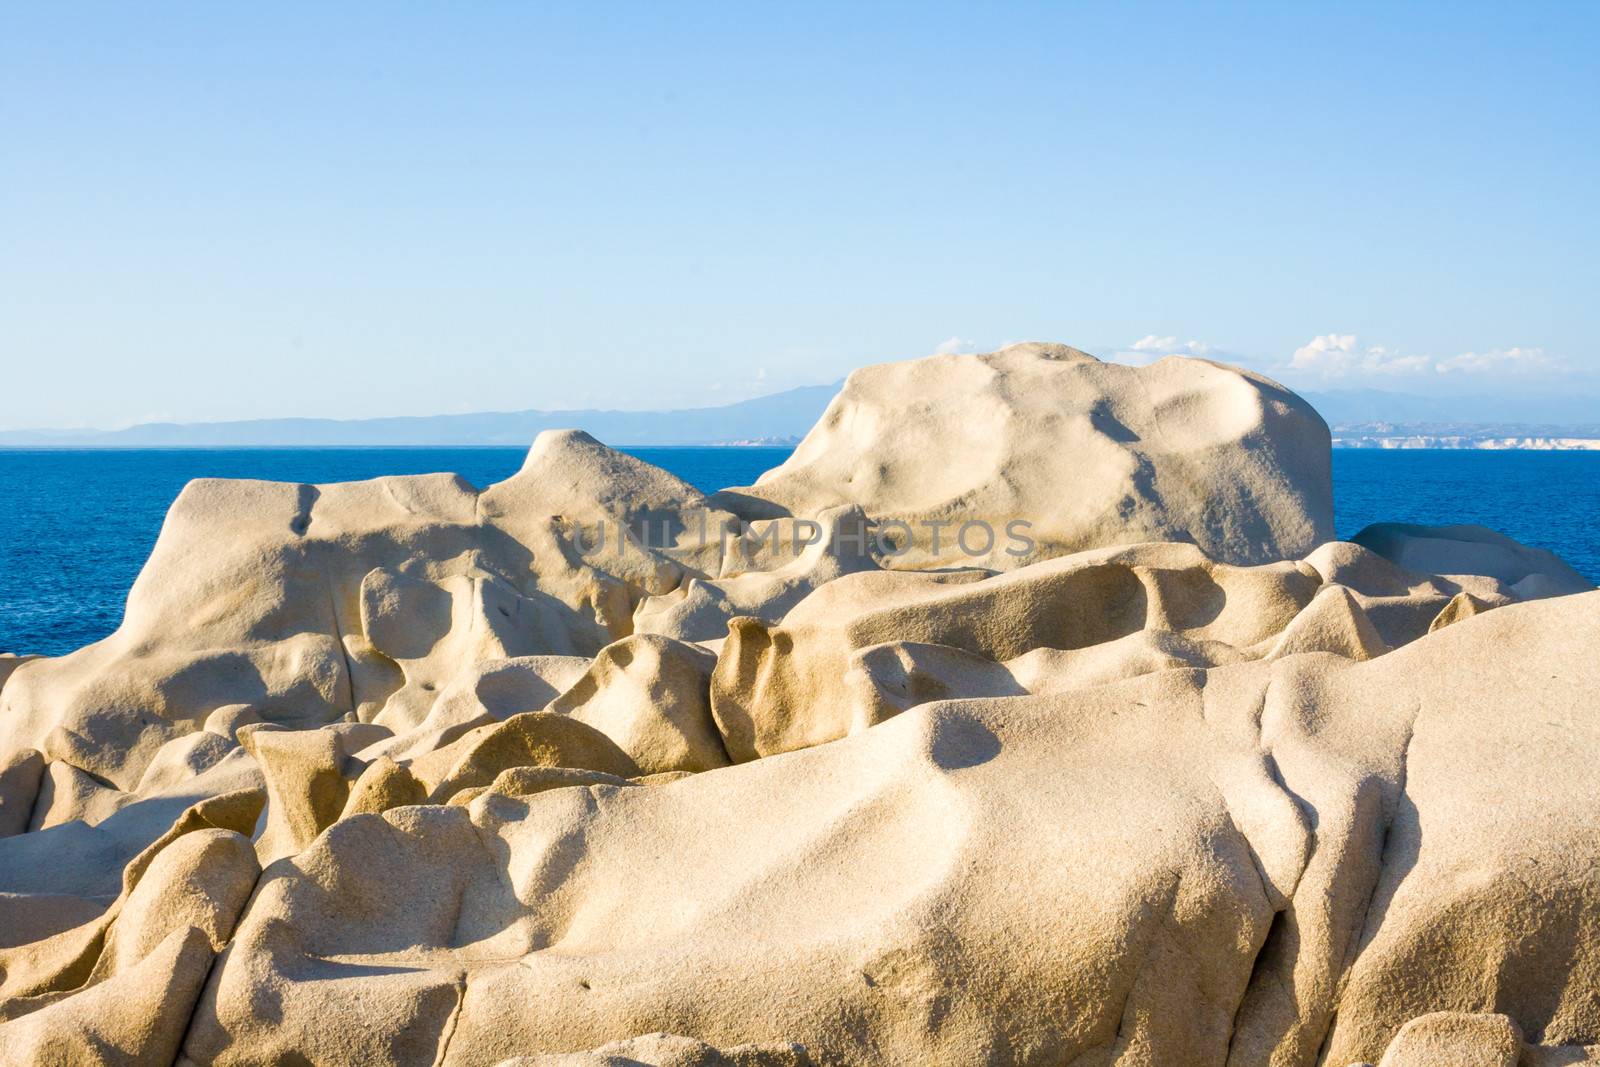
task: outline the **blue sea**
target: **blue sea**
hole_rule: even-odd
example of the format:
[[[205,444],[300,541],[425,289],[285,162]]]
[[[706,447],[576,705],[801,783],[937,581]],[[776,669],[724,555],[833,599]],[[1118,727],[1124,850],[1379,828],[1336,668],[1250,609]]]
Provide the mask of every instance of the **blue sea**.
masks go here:
[[[515,473],[526,454],[522,448],[385,448],[379,449],[83,450],[0,450],[0,650],[58,655],[105,636],[119,625],[127,592],[153,545],[166,508],[191,478],[214,476],[320,483],[450,470],[481,488]],[[1600,578],[1600,453],[1339,450],[1333,458],[1337,531],[1347,538],[1371,522],[1478,523],[1557,553],[1590,579]],[[631,453],[672,472],[705,491],[748,483],[790,454],[786,448],[682,448],[629,448]]]

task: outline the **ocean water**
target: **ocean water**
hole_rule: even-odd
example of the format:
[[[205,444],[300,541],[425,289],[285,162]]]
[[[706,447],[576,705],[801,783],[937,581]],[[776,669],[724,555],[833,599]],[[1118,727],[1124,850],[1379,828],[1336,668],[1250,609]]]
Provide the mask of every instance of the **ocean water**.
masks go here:
[[[480,489],[517,471],[524,448],[385,448],[379,449],[81,450],[0,450],[0,650],[58,655],[108,635],[119,624],[128,590],[153,545],[167,507],[188,479],[215,476],[323,483],[395,475],[453,471]],[[1497,529],[1523,542],[1554,550],[1589,578],[1600,580],[1600,453],[1340,450],[1333,453],[1337,531],[1346,538],[1372,522],[1477,523]],[[785,448],[684,448],[628,449],[706,491],[749,483],[790,454]]]

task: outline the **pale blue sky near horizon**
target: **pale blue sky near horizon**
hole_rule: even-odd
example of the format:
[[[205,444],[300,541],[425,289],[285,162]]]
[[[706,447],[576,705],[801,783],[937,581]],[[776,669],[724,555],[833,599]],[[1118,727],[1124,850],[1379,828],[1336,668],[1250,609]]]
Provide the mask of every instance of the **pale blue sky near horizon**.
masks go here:
[[[532,408],[661,408],[715,404],[837,378],[861,363],[1046,338],[1133,361],[1183,351],[1248,363],[1300,388],[1376,388],[1419,393],[1570,393],[1600,380],[1596,178],[1600,171],[1600,4],[808,5],[89,4],[0,6],[0,429],[294,416],[358,417]]]

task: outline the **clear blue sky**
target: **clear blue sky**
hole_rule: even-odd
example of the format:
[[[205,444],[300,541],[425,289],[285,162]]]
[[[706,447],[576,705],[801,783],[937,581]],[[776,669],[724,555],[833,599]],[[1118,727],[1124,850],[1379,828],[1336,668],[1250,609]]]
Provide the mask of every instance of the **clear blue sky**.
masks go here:
[[[1274,369],[1293,385],[1435,390],[1569,389],[1596,376],[1600,235],[1600,4],[861,5],[66,3],[0,5],[0,428],[300,415],[360,416],[510,408],[695,406],[834,379],[861,363],[1022,339],[1059,339],[1103,354],[1198,350]]]

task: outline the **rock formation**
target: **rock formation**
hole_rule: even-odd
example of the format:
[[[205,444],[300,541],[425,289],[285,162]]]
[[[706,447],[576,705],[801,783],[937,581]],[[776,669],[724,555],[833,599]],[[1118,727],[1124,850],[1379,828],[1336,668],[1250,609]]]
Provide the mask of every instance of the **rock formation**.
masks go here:
[[[1257,375],[1198,359],[1169,359],[1141,368],[1105,362],[1061,344],[1021,344],[979,356],[945,356],[872,366],[855,371],[789,460],[748,488],[725,490],[716,500],[742,517],[811,516],[843,503],[861,506],[872,517],[898,520],[912,527],[893,565],[913,568],[978,564],[999,569],[1094,547],[1152,541],[1192,542],[1218,562],[1249,564],[1301,555],[1333,536],[1328,429],[1310,405],[1281,386]],[[1025,555],[1010,553],[1004,527],[1023,518],[1038,551]],[[983,522],[997,531],[992,546],[975,527],[961,544],[963,524]]]
[[[860,370],[791,460],[753,486],[705,497],[680,480],[574,432],[541,434],[519,474],[482,492],[446,474],[321,486],[203,480],[179,495],[113,637],[61,658],[0,658],[0,1063],[621,1065],[982,1064],[1600,1064],[1600,592],[1556,558],[1476,527],[1372,526],[1351,543],[1332,541],[1326,428],[1303,402],[1270,381],[1200,360],[1117,368],[1061,346],[1027,345]],[[999,540],[1020,519],[1032,547],[1014,555]]]

